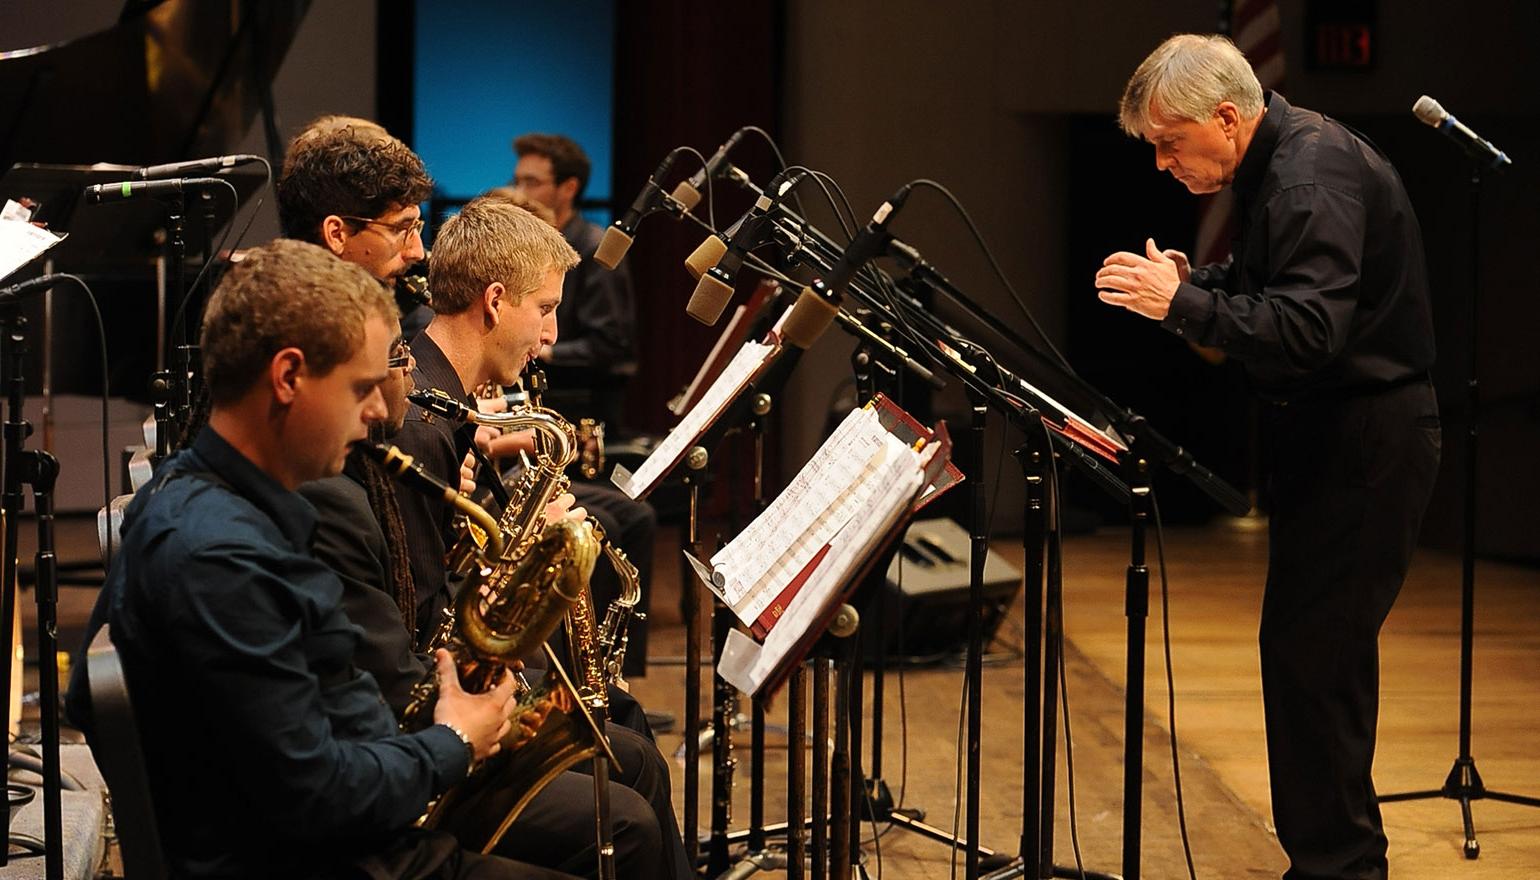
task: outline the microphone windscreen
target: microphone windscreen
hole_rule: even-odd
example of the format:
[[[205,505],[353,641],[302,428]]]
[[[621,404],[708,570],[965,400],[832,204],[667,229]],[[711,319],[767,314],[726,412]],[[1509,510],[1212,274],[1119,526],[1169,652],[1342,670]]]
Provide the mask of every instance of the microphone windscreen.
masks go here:
[[[786,342],[804,350],[810,348],[826,330],[838,312],[838,305],[823,297],[808,287],[804,287],[803,291],[781,325],[781,333]]]
[[[701,276],[688,304],[686,310],[689,315],[704,324],[713,325],[718,321],[733,292],[733,287],[708,272]]]
[[[702,197],[701,192],[691,185],[688,179],[680,182],[671,193],[671,197],[683,207],[685,212],[689,212],[699,203]]]
[[[699,280],[712,268],[716,266],[727,249],[727,243],[719,236],[713,235],[704,240],[686,259],[684,263],[692,278]]]
[[[1412,111],[1419,120],[1430,126],[1437,127],[1442,123],[1447,114],[1438,101],[1424,94],[1414,104]]]
[[[627,234],[616,226],[612,225],[607,228],[595,252],[594,257],[595,262],[607,269],[614,270],[633,242],[633,237]]]

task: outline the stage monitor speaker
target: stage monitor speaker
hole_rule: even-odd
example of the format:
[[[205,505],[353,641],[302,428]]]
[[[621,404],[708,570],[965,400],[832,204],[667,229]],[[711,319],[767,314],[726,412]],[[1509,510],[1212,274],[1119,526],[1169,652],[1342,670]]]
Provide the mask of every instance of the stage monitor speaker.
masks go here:
[[[861,612],[864,634],[862,647],[868,662],[876,657],[879,643],[884,646],[890,662],[920,663],[950,659],[965,652],[968,638],[969,564],[970,539],[967,530],[949,518],[915,521],[909,527],[888,570],[881,596],[873,595]],[[987,553],[984,571],[985,635],[986,646],[1021,588],[1021,572],[992,550]]]

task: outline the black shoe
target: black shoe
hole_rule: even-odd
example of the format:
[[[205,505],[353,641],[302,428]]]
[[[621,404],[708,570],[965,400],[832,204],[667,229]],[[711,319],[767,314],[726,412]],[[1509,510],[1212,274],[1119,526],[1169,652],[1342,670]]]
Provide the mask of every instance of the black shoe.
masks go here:
[[[647,710],[645,714],[647,723],[654,733],[667,733],[673,731],[676,726],[676,718],[672,713],[659,711]]]

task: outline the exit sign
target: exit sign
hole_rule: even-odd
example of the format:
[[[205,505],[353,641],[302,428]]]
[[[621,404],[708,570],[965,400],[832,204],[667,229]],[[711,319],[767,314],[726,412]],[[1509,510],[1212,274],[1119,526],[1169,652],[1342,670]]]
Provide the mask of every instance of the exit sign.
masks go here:
[[[1378,51],[1374,3],[1367,0],[1323,2],[1319,0],[1312,0],[1307,5],[1304,37],[1307,68],[1315,70],[1367,70],[1375,65]]]

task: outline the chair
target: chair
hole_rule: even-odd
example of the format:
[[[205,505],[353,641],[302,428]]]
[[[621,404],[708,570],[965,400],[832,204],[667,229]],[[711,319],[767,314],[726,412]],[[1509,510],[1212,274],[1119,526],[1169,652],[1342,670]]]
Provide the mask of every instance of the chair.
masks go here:
[[[128,880],[163,880],[168,874],[159,834],[136,721],[119,657],[109,638],[108,628],[103,627],[93,639],[87,653],[86,672],[92,707],[92,730],[88,738],[93,756],[107,785],[112,801],[112,811],[120,845],[125,875]]]

